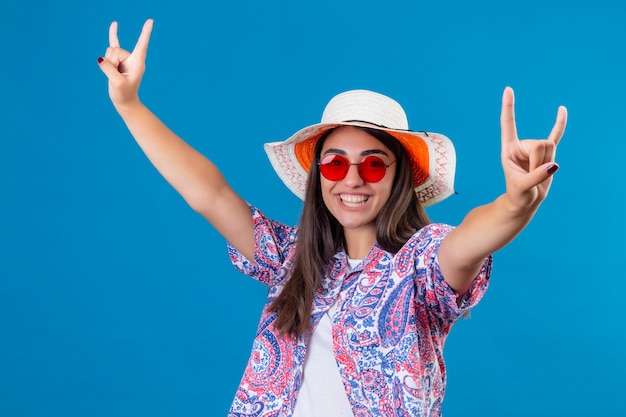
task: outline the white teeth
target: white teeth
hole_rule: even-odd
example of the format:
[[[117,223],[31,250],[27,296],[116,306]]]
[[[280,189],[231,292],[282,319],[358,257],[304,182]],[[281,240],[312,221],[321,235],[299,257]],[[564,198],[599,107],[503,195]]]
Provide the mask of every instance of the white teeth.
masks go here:
[[[346,194],[344,195],[340,195],[340,197],[343,203],[348,206],[352,207],[356,207],[365,204],[365,203],[368,199],[368,197],[363,195],[350,195]]]

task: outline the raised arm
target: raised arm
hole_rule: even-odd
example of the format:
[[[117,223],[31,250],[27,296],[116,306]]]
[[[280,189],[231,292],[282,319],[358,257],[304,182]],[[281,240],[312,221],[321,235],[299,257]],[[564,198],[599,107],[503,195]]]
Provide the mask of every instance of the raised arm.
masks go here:
[[[446,237],[441,245],[438,257],[442,272],[448,284],[459,294],[466,292],[487,256],[503,247],[515,238],[531,220],[542,201],[546,198],[558,165],[554,162],[556,148],[564,132],[567,119],[567,111],[565,107],[559,107],[555,124],[547,139],[543,140],[518,140],[514,111],[514,94],[512,89],[508,87],[503,92],[501,118],[501,156],[507,191],[492,203],[472,209],[459,226]]]
[[[100,67],[107,77],[109,93],[112,102],[138,144],[151,162],[162,175],[181,195],[192,208],[203,216],[230,242],[248,259],[253,259],[254,248],[252,216],[246,202],[234,192],[215,165],[185,142],[168,128],[145,106],[139,101],[138,90],[145,68],[145,61],[149,40],[154,21],[148,20],[144,25],[140,36],[132,52],[128,52],[120,47],[117,32],[117,22],[112,22],[109,32],[109,45],[104,58],[98,59]]]

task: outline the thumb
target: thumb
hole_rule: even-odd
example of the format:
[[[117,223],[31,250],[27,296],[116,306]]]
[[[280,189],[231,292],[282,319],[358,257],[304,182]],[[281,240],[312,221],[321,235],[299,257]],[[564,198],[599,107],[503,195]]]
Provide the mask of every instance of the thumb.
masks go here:
[[[123,82],[125,78],[118,70],[117,66],[112,63],[111,61],[106,58],[98,58],[99,67],[109,80],[109,81],[115,85],[118,85]]]
[[[524,176],[523,184],[519,184],[525,189],[530,189],[538,185],[551,178],[555,172],[559,169],[559,165],[554,162],[548,162],[536,168]]]

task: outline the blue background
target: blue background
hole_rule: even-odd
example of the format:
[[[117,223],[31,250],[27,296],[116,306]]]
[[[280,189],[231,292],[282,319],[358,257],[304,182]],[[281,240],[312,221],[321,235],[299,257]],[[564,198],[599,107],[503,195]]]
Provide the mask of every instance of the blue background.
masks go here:
[[[491,201],[504,190],[499,158],[499,114],[502,89],[509,84],[516,89],[518,130],[521,137],[545,137],[551,129],[558,105],[567,105],[571,117],[556,160],[561,164],[549,196],[531,223],[515,241],[496,254],[491,287],[470,320],[457,324],[447,342],[448,388],[443,408],[446,416],[616,416],[625,414],[626,333],[623,208],[626,96],[626,7],[622,1],[328,1],[201,2],[187,1],[4,1],[0,7],[0,81],[0,416],[225,416],[245,366],[266,289],[231,269],[223,239],[173,191],[145,159],[110,103],[96,59],[105,52],[109,22],[119,20],[122,46],[131,49],[146,18],[156,19],[140,97],[166,124],[221,167],[234,189],[272,217],[291,224],[298,221],[301,204],[274,175],[261,146],[265,142],[284,139],[300,127],[317,122],[327,101],[336,93],[353,88],[373,89],[397,99],[406,109],[412,129],[443,132],[454,140],[458,156],[456,195],[428,210],[431,220],[457,224],[472,207]]]

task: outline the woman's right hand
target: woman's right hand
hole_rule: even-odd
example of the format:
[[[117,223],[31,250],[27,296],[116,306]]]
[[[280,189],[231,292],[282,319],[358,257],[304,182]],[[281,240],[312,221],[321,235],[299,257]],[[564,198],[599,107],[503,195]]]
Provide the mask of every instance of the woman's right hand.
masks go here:
[[[108,78],[108,85],[109,95],[114,105],[118,108],[139,102],[138,91],[141,80],[145,70],[145,63],[146,55],[153,24],[153,19],[148,19],[144,24],[142,31],[132,53],[121,48],[117,34],[118,22],[112,22],[109,31],[109,46],[106,51],[104,58],[99,58],[98,61],[101,69]]]

